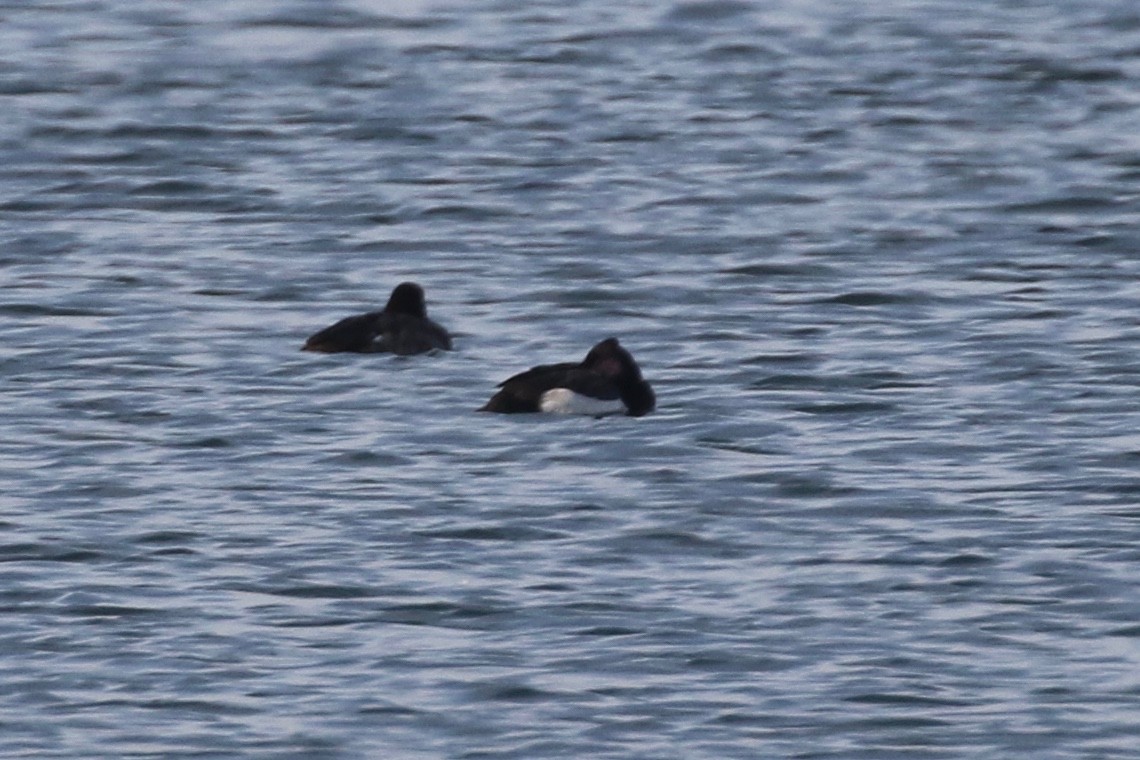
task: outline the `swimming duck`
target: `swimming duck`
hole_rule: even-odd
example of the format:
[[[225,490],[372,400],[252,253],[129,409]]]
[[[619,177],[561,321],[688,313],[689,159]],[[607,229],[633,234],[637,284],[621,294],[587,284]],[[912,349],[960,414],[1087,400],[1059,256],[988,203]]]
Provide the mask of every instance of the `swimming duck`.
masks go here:
[[[537,366],[511,377],[499,384],[499,389],[479,411],[505,413],[532,413],[537,412],[583,414],[598,416],[609,414],[644,415],[655,409],[655,395],[650,385],[642,377],[640,369],[630,353],[621,346],[616,338],[610,337],[595,345],[580,364],[571,362]]]
[[[378,311],[347,317],[309,337],[301,350],[330,353],[341,352],[356,352],[363,353],[388,352],[400,355],[418,354],[437,349],[448,350],[452,348],[450,335],[444,328],[427,317],[424,292],[421,286],[411,281],[397,285],[384,308]]]

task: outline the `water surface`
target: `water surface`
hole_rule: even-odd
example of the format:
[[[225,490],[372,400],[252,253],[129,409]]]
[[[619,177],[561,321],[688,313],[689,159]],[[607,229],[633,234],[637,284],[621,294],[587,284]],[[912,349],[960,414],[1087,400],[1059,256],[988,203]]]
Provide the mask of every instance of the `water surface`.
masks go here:
[[[1140,695],[1140,435],[1137,77],[1140,73],[1140,17],[1131,2],[784,2],[566,3],[110,2],[0,4],[0,348],[3,493],[0,497],[0,754],[12,758],[707,758],[1136,757]],[[658,412],[642,419],[539,419],[476,414],[499,380],[533,364],[576,359],[609,334],[631,349],[658,393]],[[456,352],[418,358],[299,353],[306,335],[345,315],[378,307],[402,279],[424,284],[431,314],[456,333]]]

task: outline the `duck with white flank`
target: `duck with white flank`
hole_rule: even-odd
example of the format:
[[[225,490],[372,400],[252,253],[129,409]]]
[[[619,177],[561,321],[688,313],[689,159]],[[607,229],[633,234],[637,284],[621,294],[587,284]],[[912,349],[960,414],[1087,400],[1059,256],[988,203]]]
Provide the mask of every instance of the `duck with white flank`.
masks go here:
[[[511,377],[499,384],[500,389],[479,411],[506,413],[531,413],[538,412],[584,414],[598,416],[609,414],[644,415],[655,409],[655,395],[650,385],[642,377],[640,369],[629,352],[620,345],[617,339],[610,337],[594,346],[581,363],[563,363],[537,366]]]
[[[301,350],[330,353],[341,352],[375,353],[386,352],[401,355],[417,354],[439,349],[448,350],[452,348],[450,335],[444,328],[427,317],[424,292],[418,284],[404,281],[394,289],[385,307],[381,310],[345,318],[309,337]]]

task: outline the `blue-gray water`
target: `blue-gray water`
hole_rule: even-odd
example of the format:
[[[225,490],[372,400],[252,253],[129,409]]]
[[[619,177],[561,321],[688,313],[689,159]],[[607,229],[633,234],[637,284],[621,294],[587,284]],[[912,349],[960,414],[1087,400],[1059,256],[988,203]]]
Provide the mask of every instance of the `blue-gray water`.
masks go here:
[[[41,0],[0,4],[0,468],[0,756],[7,758],[1140,758],[1140,13],[1134,0],[547,2]],[[577,359],[608,334],[621,338],[658,392],[659,411],[642,419],[519,418],[475,413],[503,377],[537,363]],[[299,353],[304,337],[340,317],[375,307],[405,278],[424,284],[431,314],[458,334],[454,353],[406,359]]]

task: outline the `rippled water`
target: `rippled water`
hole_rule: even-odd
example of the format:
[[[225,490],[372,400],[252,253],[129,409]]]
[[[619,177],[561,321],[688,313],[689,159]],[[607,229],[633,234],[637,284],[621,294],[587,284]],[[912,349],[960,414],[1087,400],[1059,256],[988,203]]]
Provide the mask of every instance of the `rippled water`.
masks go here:
[[[1139,13],[1133,0],[651,3],[199,2],[48,1],[0,4],[0,362],[1,374],[0,755],[6,758],[373,758],[1136,757],[1140,739],[1140,448]],[[643,419],[539,419],[474,413],[503,377],[537,363],[576,359],[606,335],[620,336],[657,390],[659,411]],[[426,357],[311,355],[296,350],[310,332],[348,314],[377,307],[404,278],[424,284],[431,314],[457,334],[457,351]]]

